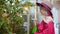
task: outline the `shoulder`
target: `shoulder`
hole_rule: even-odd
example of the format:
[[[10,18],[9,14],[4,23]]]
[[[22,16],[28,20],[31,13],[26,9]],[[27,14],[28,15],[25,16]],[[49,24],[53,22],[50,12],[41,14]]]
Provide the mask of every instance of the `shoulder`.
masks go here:
[[[53,18],[49,16],[47,16],[46,19],[43,20],[47,23],[49,23],[51,21],[53,21]]]
[[[48,20],[52,20],[53,22],[53,18],[49,16],[47,18]]]

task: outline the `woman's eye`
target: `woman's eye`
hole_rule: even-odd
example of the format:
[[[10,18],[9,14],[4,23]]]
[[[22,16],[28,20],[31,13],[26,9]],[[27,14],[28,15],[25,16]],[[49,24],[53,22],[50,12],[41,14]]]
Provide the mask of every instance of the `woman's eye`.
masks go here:
[[[45,11],[47,11],[46,8]]]

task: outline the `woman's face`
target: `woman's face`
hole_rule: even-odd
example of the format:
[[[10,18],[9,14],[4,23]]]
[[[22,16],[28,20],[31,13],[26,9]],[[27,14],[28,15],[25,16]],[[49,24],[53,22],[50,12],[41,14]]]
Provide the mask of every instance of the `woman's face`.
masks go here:
[[[47,16],[48,15],[47,11],[44,7],[40,7],[40,11],[42,15]]]

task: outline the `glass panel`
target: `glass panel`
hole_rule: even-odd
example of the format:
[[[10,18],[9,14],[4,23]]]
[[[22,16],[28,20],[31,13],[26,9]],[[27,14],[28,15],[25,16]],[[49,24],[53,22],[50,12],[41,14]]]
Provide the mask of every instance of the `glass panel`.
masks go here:
[[[30,32],[29,30],[30,34],[32,34],[32,30],[34,25],[34,21],[35,17],[34,18],[35,14],[34,15],[35,8],[34,7],[30,7]],[[34,3],[35,0],[30,0],[30,2]]]
[[[33,22],[34,16],[34,7],[30,7],[30,34],[32,34],[32,27],[34,26]]]
[[[38,2],[44,1],[42,0],[38,0]]]
[[[22,34],[27,34],[27,28],[28,24],[27,26],[28,23],[27,18],[28,20],[28,16],[26,15],[21,16],[24,18],[23,29],[23,30]]]

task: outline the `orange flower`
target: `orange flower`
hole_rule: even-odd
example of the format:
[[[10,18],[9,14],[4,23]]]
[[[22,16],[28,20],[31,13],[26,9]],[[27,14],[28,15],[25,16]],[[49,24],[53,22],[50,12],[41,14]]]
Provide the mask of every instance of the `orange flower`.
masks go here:
[[[2,16],[3,17],[7,17],[9,15],[7,13],[3,13]]]

